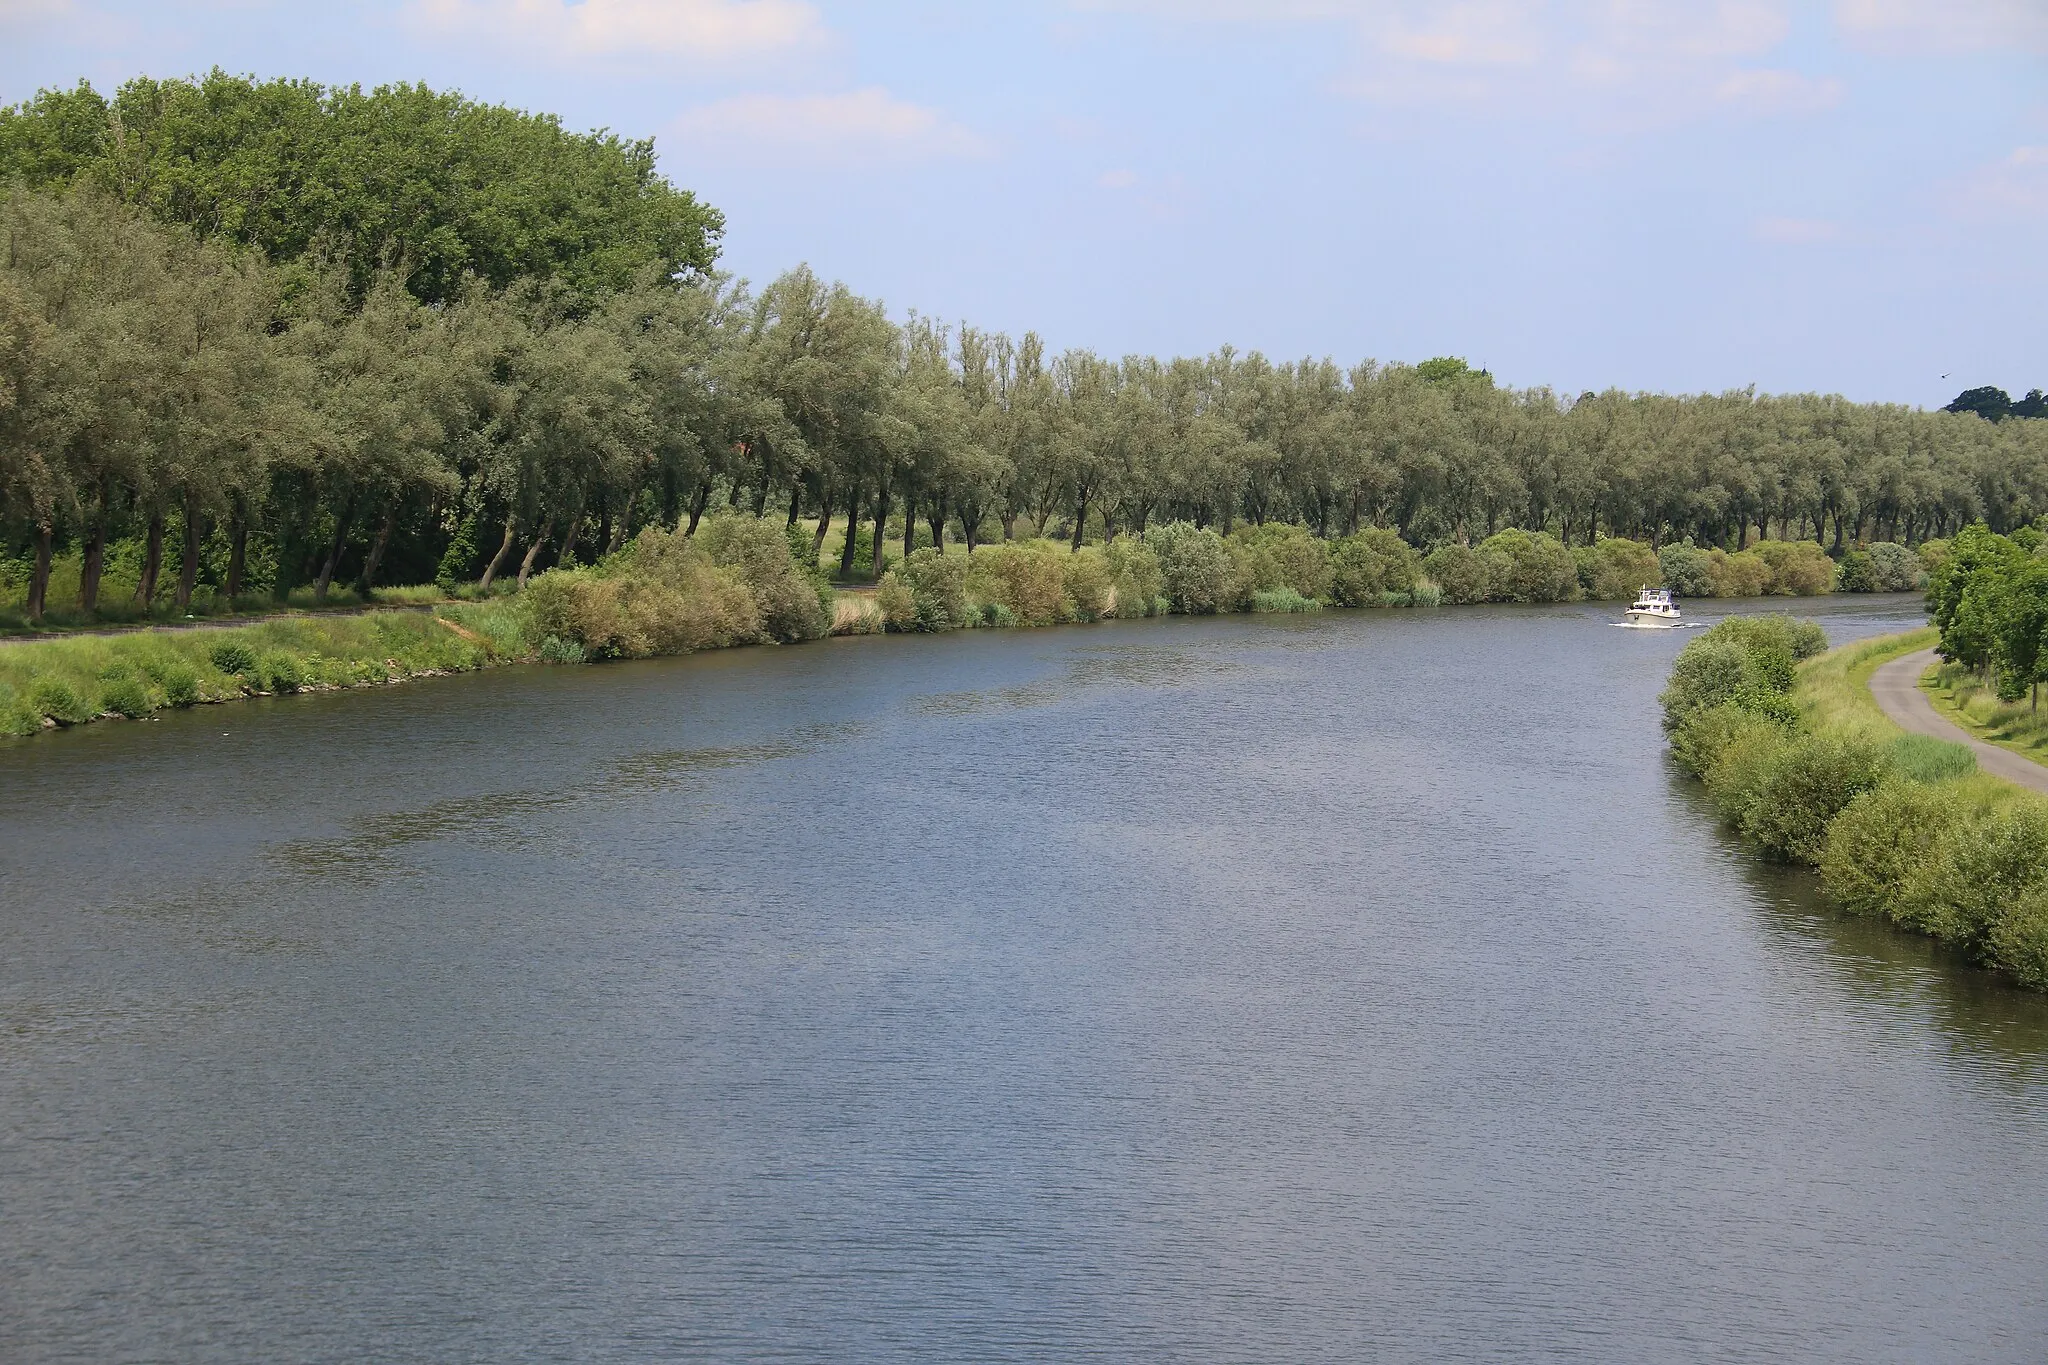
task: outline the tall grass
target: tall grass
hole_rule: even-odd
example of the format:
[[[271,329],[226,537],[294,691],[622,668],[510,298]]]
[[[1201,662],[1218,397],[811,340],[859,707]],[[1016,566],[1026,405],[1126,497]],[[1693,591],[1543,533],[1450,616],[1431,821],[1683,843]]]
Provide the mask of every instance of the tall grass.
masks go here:
[[[0,734],[28,735],[52,725],[78,724],[113,715],[137,717],[157,710],[226,701],[246,696],[393,682],[417,676],[466,671],[525,655],[524,617],[513,603],[448,604],[432,612],[401,611],[338,615],[280,617],[249,625],[136,632],[112,636],[64,636],[0,647]]]
[[[2048,710],[2035,710],[2031,699],[2014,702],[2000,701],[1995,689],[1983,677],[1960,664],[1950,663],[1939,666],[1927,690],[1936,707],[1955,723],[1986,741],[2011,750],[2048,765]]]

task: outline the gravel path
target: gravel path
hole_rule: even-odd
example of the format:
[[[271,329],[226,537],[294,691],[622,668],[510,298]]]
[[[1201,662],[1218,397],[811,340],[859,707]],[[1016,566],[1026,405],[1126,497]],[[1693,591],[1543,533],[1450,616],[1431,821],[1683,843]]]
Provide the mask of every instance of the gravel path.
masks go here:
[[[1906,731],[1961,743],[1974,750],[1982,770],[2039,792],[2048,793],[2048,768],[2014,752],[1979,740],[1941,715],[1917,685],[1920,677],[1936,659],[1933,649],[1917,651],[1881,665],[1872,676],[1870,688],[1881,710]]]

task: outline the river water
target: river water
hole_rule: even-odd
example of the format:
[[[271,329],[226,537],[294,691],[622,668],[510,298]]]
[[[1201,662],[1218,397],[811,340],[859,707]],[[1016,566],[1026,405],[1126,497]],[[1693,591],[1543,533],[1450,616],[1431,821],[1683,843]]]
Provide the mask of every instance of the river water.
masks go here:
[[[2048,1350],[2048,1006],[1895,931],[1829,914],[1804,875],[1768,871],[1727,839],[1662,752],[1654,696],[1683,635],[1613,630],[1608,607],[1222,618],[850,641],[583,669],[518,669],[389,689],[212,708],[0,747],[0,1360],[43,1361],[2040,1360]],[[1916,603],[1899,597],[1804,604],[1838,641],[1917,624]]]

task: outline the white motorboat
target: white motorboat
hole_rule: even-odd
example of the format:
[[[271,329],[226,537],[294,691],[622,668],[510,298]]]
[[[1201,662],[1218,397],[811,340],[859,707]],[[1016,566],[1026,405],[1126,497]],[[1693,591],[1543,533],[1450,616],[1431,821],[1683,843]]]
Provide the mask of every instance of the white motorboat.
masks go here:
[[[1677,628],[1683,624],[1681,612],[1667,588],[1643,588],[1634,603],[1626,610],[1626,625],[1638,628]]]

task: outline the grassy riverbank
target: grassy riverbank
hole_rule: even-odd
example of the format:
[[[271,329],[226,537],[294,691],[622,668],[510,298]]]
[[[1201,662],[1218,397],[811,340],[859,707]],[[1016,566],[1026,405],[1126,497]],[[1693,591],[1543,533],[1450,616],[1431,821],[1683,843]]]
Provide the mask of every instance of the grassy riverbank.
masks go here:
[[[524,614],[515,603],[447,604],[434,610],[277,617],[256,624],[43,639],[0,648],[0,733],[24,737],[50,727],[117,718],[140,718],[158,710],[230,701],[246,697],[389,683],[475,669],[527,655]]]
[[[1869,677],[1881,663],[1932,643],[1932,631],[1916,631],[1827,651],[1816,627],[1768,617],[1727,620],[1689,644],[1676,661],[1663,701],[1674,757],[1704,783],[1721,817],[1766,858],[1815,867],[1830,901],[1849,913],[1877,916],[1942,940],[2026,986],[2048,990],[2048,801],[1980,771],[1966,746],[1904,733],[1883,716],[1868,690]]]
[[[2010,750],[2041,764],[2048,765],[2048,712],[2036,708],[2032,697],[2015,703],[1999,699],[1995,688],[1979,673],[1959,663],[1941,664],[1923,686],[1938,711],[1961,728],[1987,742]]]
[[[1568,601],[1621,590],[1623,583],[1657,578],[1659,560],[1644,547],[1609,539],[1579,559],[1548,537],[1505,531],[1469,551],[1450,546],[1425,557],[1388,529],[1327,541],[1292,523],[1241,527],[1228,536],[1180,521],[1082,546],[1039,539],[917,550],[884,571],[879,583],[834,591],[814,527],[720,512],[704,519],[694,536],[651,528],[596,564],[541,572],[519,593],[473,602],[440,600],[437,588],[405,593],[425,609],[293,614],[217,628],[192,623],[116,635],[62,634],[0,647],[0,732],[21,737],[52,728],[248,696],[383,683],[519,660],[568,665],[845,634],[1036,626],[1172,614],[1314,612],[1330,607],[1432,607],[1448,601]],[[1806,566],[1827,561],[1811,546],[1784,555],[1786,591]],[[1831,577],[1808,575],[1817,591],[1832,587]]]

